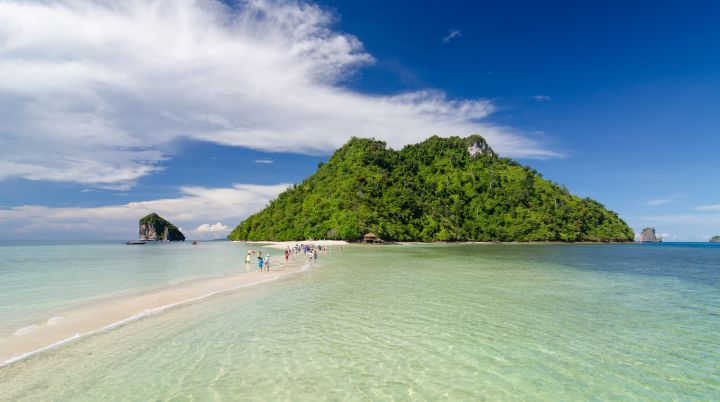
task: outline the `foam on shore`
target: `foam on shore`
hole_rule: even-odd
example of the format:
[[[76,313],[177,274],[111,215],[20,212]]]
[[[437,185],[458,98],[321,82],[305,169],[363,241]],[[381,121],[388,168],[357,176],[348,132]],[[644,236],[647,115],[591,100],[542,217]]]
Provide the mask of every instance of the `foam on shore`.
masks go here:
[[[71,311],[65,312],[60,316],[52,317],[44,323],[31,325],[17,330],[10,336],[0,341],[0,367],[12,364],[38,354],[79,339],[108,331],[147,317],[159,314],[167,310],[203,300],[213,296],[276,280],[291,274],[307,271],[305,258],[299,257],[291,259],[288,263],[281,262],[279,258],[275,260],[270,272],[253,271],[219,278],[212,278],[197,280],[125,297],[108,300]]]

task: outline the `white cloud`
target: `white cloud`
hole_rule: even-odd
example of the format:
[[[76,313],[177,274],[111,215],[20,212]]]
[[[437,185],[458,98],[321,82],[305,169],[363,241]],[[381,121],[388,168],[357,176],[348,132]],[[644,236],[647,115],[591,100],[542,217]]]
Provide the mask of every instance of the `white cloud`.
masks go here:
[[[710,205],[699,206],[694,209],[696,210],[701,211],[720,211],[720,204],[712,204]]]
[[[453,39],[457,37],[461,37],[462,35],[461,31],[456,29],[453,29],[449,32],[450,33],[443,38],[443,42],[448,43]]]
[[[200,240],[209,239],[225,238],[231,231],[233,229],[225,225],[220,222],[213,224],[209,224],[205,223],[200,225],[189,233],[185,233],[188,238]]]
[[[217,224],[202,224],[195,229],[195,231],[202,232],[221,232],[228,231],[229,227],[219,222],[215,223]]]
[[[646,205],[651,206],[659,206],[668,204],[672,202],[674,200],[672,199],[651,199],[653,200],[648,200],[646,203]]]
[[[344,143],[351,136],[375,137],[397,147],[433,136],[483,134],[499,153],[513,157],[540,158],[557,156],[522,133],[483,120],[495,109],[488,100],[448,100],[442,92],[426,91],[389,96],[366,95],[343,88],[340,83],[356,69],[374,61],[354,36],[331,31],[332,16],[315,5],[289,1],[247,0],[231,8],[216,0],[130,0],[121,2],[69,0],[35,1],[8,0],[0,2],[0,76],[12,78],[0,80],[0,180],[10,177],[83,183],[96,187],[127,189],[140,177],[158,171],[172,141],[185,138],[270,151],[326,153]]]
[[[550,96],[540,95],[536,95],[532,97],[534,98],[533,99],[539,102],[542,102],[551,100],[551,98]]]
[[[273,160],[267,159],[257,159],[259,160],[254,160],[254,163],[259,164],[273,164],[274,162]]]
[[[47,235],[62,234],[63,238],[87,238],[92,237],[122,239],[137,237],[137,220],[150,212],[155,212],[179,226],[197,227],[189,236],[213,231],[215,235],[229,228],[219,221],[238,223],[250,214],[263,208],[272,199],[287,188],[288,184],[266,186],[258,185],[238,184],[228,188],[181,187],[181,196],[177,198],[162,199],[99,207],[84,208],[80,207],[56,208],[41,206],[22,206],[5,209],[0,209],[0,238],[18,239],[26,236],[36,238],[39,232]],[[201,222],[218,221],[218,224],[208,225]]]

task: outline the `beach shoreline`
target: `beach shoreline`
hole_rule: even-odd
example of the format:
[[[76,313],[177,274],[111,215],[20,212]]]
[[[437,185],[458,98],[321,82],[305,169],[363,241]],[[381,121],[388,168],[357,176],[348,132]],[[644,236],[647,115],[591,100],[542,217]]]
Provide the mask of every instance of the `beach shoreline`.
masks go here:
[[[435,245],[439,244],[458,245],[611,245],[634,244],[640,244],[637,242],[593,241],[576,241],[572,242],[556,241],[476,241],[459,241],[455,242],[451,241],[423,242],[405,241],[401,241],[399,242],[392,242],[387,244],[404,245]]]
[[[127,295],[111,297],[98,302],[80,306],[61,312],[55,312],[44,322],[39,322],[17,329],[0,339],[0,368],[23,360],[38,354],[71,342],[118,328],[138,320],[160,314],[168,310],[199,302],[211,297],[279,280],[306,271],[308,262],[303,255],[293,255],[287,262],[279,255],[272,259],[271,271],[259,272],[254,258],[249,271],[242,261],[243,272],[219,277],[194,279],[153,289],[146,289]],[[277,244],[266,247],[285,249]],[[247,242],[255,245],[261,242]]]
[[[432,242],[410,241],[388,241],[383,245],[399,245],[403,246],[422,245],[611,245],[634,244],[639,244],[638,242],[600,241],[577,241],[573,242],[555,241],[509,241],[505,242],[497,241],[438,241]],[[362,242],[350,242],[342,240],[302,240],[280,241],[267,240],[263,241],[242,241],[232,240],[231,242],[243,243],[261,245],[265,247],[284,250],[289,247],[290,248],[297,244],[308,244],[326,246],[339,246],[362,245],[367,244]]]
[[[318,245],[323,247],[340,246],[350,245],[351,243],[341,240],[311,240],[289,241],[232,241],[243,243],[261,245],[270,248],[284,250],[288,248],[292,248],[296,245],[304,244],[307,245]]]

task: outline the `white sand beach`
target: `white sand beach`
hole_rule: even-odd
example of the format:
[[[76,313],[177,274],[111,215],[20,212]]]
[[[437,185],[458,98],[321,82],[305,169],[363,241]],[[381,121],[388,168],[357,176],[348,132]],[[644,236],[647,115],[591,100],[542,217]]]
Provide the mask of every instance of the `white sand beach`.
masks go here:
[[[47,320],[16,329],[12,334],[6,334],[0,343],[0,366],[15,362],[38,353],[77,339],[113,329],[139,319],[158,314],[166,310],[197,302],[212,296],[280,279],[303,271],[307,260],[301,256],[292,256],[287,264],[279,254],[273,261],[270,272],[259,272],[255,263],[250,264],[250,270],[240,262],[238,269],[241,273],[220,277],[193,280],[175,285],[110,299],[55,314]],[[288,241],[265,246],[284,249]],[[334,245],[345,242],[312,242],[313,244]]]

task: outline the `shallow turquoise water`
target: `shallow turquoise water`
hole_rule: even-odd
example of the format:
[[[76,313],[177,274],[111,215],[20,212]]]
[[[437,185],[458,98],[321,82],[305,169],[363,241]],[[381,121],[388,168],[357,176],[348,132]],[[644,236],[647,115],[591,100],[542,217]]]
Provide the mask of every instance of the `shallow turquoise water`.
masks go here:
[[[194,246],[189,243],[150,243],[140,246],[128,246],[120,242],[22,242],[0,241],[0,338],[7,332],[23,326],[46,320],[63,309],[92,302],[105,297],[121,295],[164,286],[192,279],[217,276],[245,270],[244,259],[247,248],[245,244],[225,242],[206,242]]]
[[[720,247],[652,246],[443,245],[400,247],[349,247],[325,257],[308,272],[280,281],[218,297],[89,338],[0,369],[0,400],[439,400],[716,400],[720,398]]]

